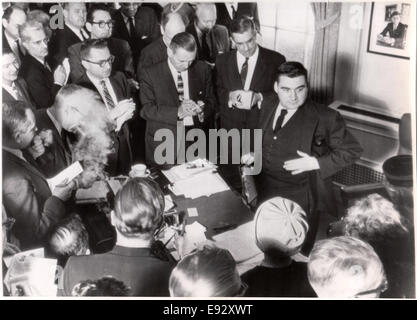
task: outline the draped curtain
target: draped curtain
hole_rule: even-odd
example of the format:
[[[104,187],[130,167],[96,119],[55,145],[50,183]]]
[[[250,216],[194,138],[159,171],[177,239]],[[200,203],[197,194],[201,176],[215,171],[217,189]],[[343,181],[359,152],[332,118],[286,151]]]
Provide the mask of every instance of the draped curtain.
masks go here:
[[[333,95],[335,76],[335,67],[341,9],[341,3],[335,3],[328,2],[324,3],[311,3],[315,19],[315,34],[313,48],[311,68],[309,74],[309,78],[311,98],[318,103],[329,104],[333,99]]]

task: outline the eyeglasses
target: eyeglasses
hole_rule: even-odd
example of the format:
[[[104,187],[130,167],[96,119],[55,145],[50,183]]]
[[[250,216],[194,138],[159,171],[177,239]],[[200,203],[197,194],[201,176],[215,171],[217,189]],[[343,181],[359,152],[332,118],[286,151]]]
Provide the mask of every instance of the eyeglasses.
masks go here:
[[[114,20],[109,20],[111,21],[97,21],[99,22],[92,21],[89,23],[94,24],[98,24],[99,28],[104,28],[107,24],[108,28],[112,28],[114,25]]]
[[[98,65],[103,68],[104,66],[105,68],[106,63],[110,64],[111,66],[115,59],[116,58],[112,55],[106,60],[97,61],[97,62],[85,59],[84,60],[91,63]]]
[[[41,45],[43,42],[46,46],[49,42],[50,40],[49,38],[45,38],[37,41],[32,41],[32,45],[33,44],[37,46]]]
[[[377,293],[379,294],[385,292],[388,288],[388,284],[387,280],[384,280],[383,283],[376,288],[371,290],[363,291],[358,293],[353,297],[358,298],[361,296],[363,296]]]

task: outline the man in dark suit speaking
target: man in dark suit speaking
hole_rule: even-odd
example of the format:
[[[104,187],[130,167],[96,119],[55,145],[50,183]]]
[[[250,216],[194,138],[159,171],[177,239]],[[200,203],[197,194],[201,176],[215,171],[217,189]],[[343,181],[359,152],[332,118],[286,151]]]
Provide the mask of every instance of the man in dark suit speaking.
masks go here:
[[[276,94],[265,96],[261,106],[259,126],[263,130],[262,149],[262,172],[255,177],[259,202],[278,196],[286,198],[296,202],[306,211],[310,230],[304,247],[313,245],[318,219],[314,209],[315,191],[313,178],[327,179],[340,170],[358,159],[362,152],[362,148],[353,136],[348,132],[344,121],[339,113],[325,106],[319,105],[308,99],[307,70],[299,62],[286,62],[279,67],[278,74],[274,87]],[[247,154],[242,157],[242,163],[249,166],[259,154]]]

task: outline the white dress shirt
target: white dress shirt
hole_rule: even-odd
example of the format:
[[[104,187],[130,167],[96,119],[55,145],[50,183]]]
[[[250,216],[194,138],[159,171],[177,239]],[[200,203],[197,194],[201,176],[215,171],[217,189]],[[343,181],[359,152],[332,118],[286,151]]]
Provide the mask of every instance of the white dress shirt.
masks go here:
[[[285,127],[283,126],[288,122],[298,109],[285,109],[287,110],[287,114],[285,116],[281,127]],[[276,123],[280,114],[282,109],[284,109],[284,108],[280,102],[276,110],[272,127],[273,131],[275,129]]]
[[[235,11],[237,11],[238,3],[239,2],[229,2],[225,3],[225,5],[231,19],[233,19],[233,11],[232,7],[234,7]]]
[[[259,53],[259,47],[257,47],[255,52],[250,58],[249,56],[248,65],[248,70],[245,83],[244,88],[245,91],[249,91],[256,64],[258,59]],[[241,73],[241,70],[244,63],[246,59],[243,55],[238,52],[240,51],[236,51],[237,57],[237,63],[239,74]]]
[[[181,72],[181,75],[183,83],[183,91],[184,89],[183,95],[185,100],[190,99],[189,90],[188,74],[188,70],[186,70]],[[168,58],[168,65],[175,83],[176,88],[178,89],[178,72],[172,64]],[[189,126],[194,124],[193,122],[193,118],[190,116],[188,116],[184,118],[184,125]]]
[[[115,107],[118,103],[117,97],[109,79],[110,78],[100,79],[96,78],[87,71],[87,75],[88,77],[97,89],[102,99],[105,104],[108,111],[110,111],[111,107],[107,105],[107,101],[106,101],[101,83],[102,80],[104,80],[107,88],[113,101]]]
[[[83,41],[89,38],[88,34],[86,32],[83,28],[79,29],[74,28],[71,26],[67,24],[65,24],[70,30],[74,32],[81,41]]]

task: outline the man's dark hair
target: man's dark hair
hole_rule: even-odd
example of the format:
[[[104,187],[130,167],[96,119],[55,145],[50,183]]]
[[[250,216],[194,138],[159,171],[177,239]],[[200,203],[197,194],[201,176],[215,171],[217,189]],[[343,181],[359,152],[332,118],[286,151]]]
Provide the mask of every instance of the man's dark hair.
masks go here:
[[[189,52],[193,52],[197,50],[197,46],[194,37],[190,34],[186,32],[182,32],[177,34],[172,38],[172,40],[170,44],[170,49],[174,52],[179,48],[181,48]]]
[[[83,60],[88,59],[91,50],[94,49],[101,49],[108,48],[108,44],[106,39],[88,39],[81,44],[80,54],[81,60]]]
[[[401,12],[395,11],[391,14],[390,18],[391,18],[398,15],[398,16],[402,15],[399,13]]]
[[[279,81],[280,76],[286,76],[290,78],[296,78],[294,77],[304,76],[307,82],[307,75],[308,75],[307,71],[303,65],[301,63],[293,61],[289,61],[280,65],[278,69],[277,80],[278,83]]]
[[[86,280],[81,282],[74,286],[72,292],[72,296],[125,296],[129,296],[130,288],[126,284],[110,276],[107,276],[97,280]]]
[[[237,33],[241,34],[249,30],[256,34],[256,26],[252,18],[246,15],[233,19],[231,23],[229,28],[230,34]]]
[[[16,10],[20,10],[24,12],[25,11],[21,8],[15,5],[10,5],[12,6],[7,7],[4,11],[2,18],[8,21],[9,23],[12,13]]]
[[[97,11],[104,11],[110,14],[111,14],[111,12],[108,6],[104,4],[100,3],[95,3],[91,5],[87,13],[87,22],[88,22],[92,23],[94,20],[94,13]]]
[[[27,119],[26,110],[28,109],[24,102],[20,101],[12,101],[5,103],[4,101],[2,104],[2,111],[3,143],[5,139],[10,140],[14,140],[14,136],[17,130],[19,130],[21,126],[25,123]]]

